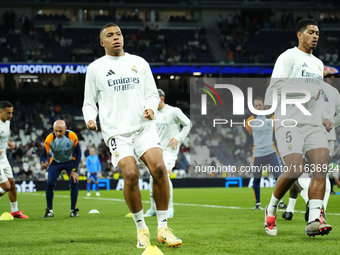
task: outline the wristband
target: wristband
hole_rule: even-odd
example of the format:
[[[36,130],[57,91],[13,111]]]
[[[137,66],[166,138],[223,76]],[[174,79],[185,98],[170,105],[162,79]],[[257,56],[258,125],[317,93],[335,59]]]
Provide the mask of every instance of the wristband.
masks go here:
[[[73,168],[72,171],[77,172],[77,169],[75,168]]]

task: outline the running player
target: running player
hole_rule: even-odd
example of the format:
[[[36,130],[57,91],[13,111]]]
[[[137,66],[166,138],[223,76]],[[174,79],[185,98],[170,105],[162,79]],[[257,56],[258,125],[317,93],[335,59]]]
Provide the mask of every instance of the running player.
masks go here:
[[[166,168],[163,161],[161,145],[153,119],[159,102],[159,98],[155,82],[149,64],[142,58],[123,51],[124,41],[121,30],[115,23],[107,23],[100,31],[100,44],[105,50],[106,55],[94,61],[88,66],[85,83],[85,96],[83,106],[83,112],[85,123],[90,130],[97,131],[96,119],[98,114],[104,139],[110,150],[112,156],[111,160],[114,167],[119,166],[123,174],[124,180],[124,198],[129,208],[137,228],[137,248],[147,248],[150,244],[150,234],[145,222],[140,190],[138,185],[139,175],[136,160],[141,159],[149,169],[154,181],[153,186],[153,195],[157,210],[158,231],[157,238],[159,242],[166,243],[170,246],[177,246],[182,244],[182,240],[176,237],[167,225],[167,221],[169,197],[169,185]]]
[[[17,193],[15,182],[13,175],[12,169],[9,163],[6,155],[6,151],[7,147],[10,149],[14,149],[16,145],[8,140],[10,136],[10,121],[13,116],[13,106],[10,102],[6,101],[1,101],[0,104],[0,197],[8,192],[8,196],[10,200],[11,210],[11,215],[16,218],[30,218],[18,210]]]
[[[308,201],[308,193],[307,193],[310,181],[309,173],[304,173],[292,186],[290,193],[290,197],[288,206],[286,211],[281,216],[287,220],[291,220],[293,216],[295,204],[299,192],[307,203]],[[334,117],[335,113],[340,114],[340,95],[338,90],[331,85],[323,81],[323,89],[321,97],[324,101],[325,110],[329,112],[331,122],[334,122]],[[328,141],[329,155],[329,164],[330,164],[332,156],[334,149],[334,143],[337,138],[336,137],[335,129],[336,125],[334,127],[330,132],[326,132],[326,136]],[[330,195],[331,185],[327,174],[326,181],[326,185],[325,194],[323,200],[323,219],[326,212],[328,201]]]
[[[264,226],[268,235],[273,236],[277,235],[276,217],[277,211],[277,205],[281,199],[289,189],[296,179],[298,179],[303,172],[303,155],[308,160],[309,164],[322,169],[322,171],[314,171],[308,192],[310,206],[308,223],[305,229],[305,233],[310,236],[327,234],[331,231],[332,227],[324,221],[319,220],[325,191],[326,182],[325,178],[328,170],[328,159],[329,153],[327,141],[323,125],[330,131],[333,125],[321,110],[325,108],[321,105],[324,100],[319,100],[322,89],[323,71],[324,67],[322,61],[311,54],[316,47],[319,37],[319,31],[317,22],[312,19],[303,19],[298,22],[296,29],[299,45],[282,53],[277,60],[275,64],[270,84],[266,92],[265,104],[267,109],[272,103],[272,98],[275,98],[273,92],[277,91],[278,97],[277,107],[275,113],[275,118],[281,120],[276,122],[276,136],[278,143],[278,148],[282,158],[288,171],[282,173],[278,179],[269,204],[265,209],[265,221]],[[287,105],[282,104],[285,108],[281,114],[281,94],[290,99],[299,99],[300,103]],[[311,98],[307,103],[305,100],[303,106],[301,103],[306,96],[302,89],[309,91]],[[284,89],[296,90],[288,95]],[[281,121],[286,119],[284,125]]]

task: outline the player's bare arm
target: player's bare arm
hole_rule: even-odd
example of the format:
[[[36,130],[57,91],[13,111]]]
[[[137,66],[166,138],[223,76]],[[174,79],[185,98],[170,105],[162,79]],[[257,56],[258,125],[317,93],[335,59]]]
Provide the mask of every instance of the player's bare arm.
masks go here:
[[[149,109],[144,110],[143,115],[144,113],[144,118],[147,118],[149,120],[153,120],[154,116],[154,114],[153,110],[149,108]]]
[[[95,131],[95,133],[98,129],[97,125],[96,125],[95,121],[91,120],[89,121],[88,121],[87,125],[88,129],[92,130],[90,131]]]

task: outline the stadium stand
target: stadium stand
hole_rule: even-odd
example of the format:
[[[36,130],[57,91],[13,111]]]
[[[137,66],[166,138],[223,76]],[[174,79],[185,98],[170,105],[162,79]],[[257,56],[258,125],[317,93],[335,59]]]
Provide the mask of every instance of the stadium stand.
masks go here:
[[[104,51],[99,43],[99,28],[108,21],[124,25],[125,51],[142,56],[149,62],[167,65],[180,64],[219,64],[220,60],[215,55],[221,55],[227,64],[273,64],[280,53],[296,44],[294,26],[301,13],[290,11],[276,14],[269,11],[251,14],[248,9],[239,11],[234,8],[222,15],[211,16],[211,27],[205,27],[199,15],[179,13],[175,15],[173,9],[169,8],[170,15],[157,13],[155,22],[148,21],[149,13],[144,16],[131,14],[136,9],[132,7],[129,13],[121,12],[109,8],[104,14],[98,14],[99,7],[93,15],[77,23],[78,16],[72,17],[57,10],[47,13],[37,13],[40,6],[31,11],[32,16],[19,15],[16,11],[3,11],[3,19],[0,24],[0,54],[3,63],[19,62],[38,63],[88,63],[103,55]],[[54,100],[47,103],[40,99],[35,104],[19,100],[27,95],[18,94],[24,90],[38,92],[52,88],[64,90],[66,86],[77,84],[83,86],[83,75],[77,82],[73,80],[64,82],[60,87],[53,86],[52,78],[48,84],[21,82],[11,92],[18,96],[18,100],[14,104],[15,113],[12,122],[12,140],[16,142],[17,150],[7,151],[17,178],[45,179],[45,173],[40,171],[38,159],[43,143],[43,139],[51,131],[51,125],[56,118],[65,119],[69,128],[77,132],[83,154],[91,146],[95,147],[100,158],[104,171],[103,175],[112,178],[120,170],[111,168],[109,153],[99,133],[90,133],[83,125],[80,100],[73,104],[65,99]],[[192,115],[193,130],[201,136],[193,136],[187,144],[182,146],[175,172],[178,177],[221,177],[222,175],[197,174],[189,163],[194,162],[198,165],[230,164],[234,165],[251,164],[251,149],[247,147],[242,129],[231,127],[208,134],[200,134],[197,130],[204,125],[197,116]],[[327,64],[339,65],[340,32],[332,25],[339,25],[339,14],[332,14],[330,10],[320,16],[320,25],[324,26],[320,47],[315,53]],[[181,107],[189,115],[188,94],[177,90],[171,90],[171,81],[167,82],[171,99],[168,103]],[[212,1],[198,0],[194,3],[204,6],[211,4],[208,9],[217,10],[218,6],[235,5],[235,1]],[[188,5],[194,2],[189,0],[161,1],[165,5]],[[340,138],[336,143],[334,158],[340,164]],[[74,2],[75,13],[79,12],[79,5],[92,4],[92,0]],[[138,4],[142,4],[146,1],[130,0],[121,0],[120,5]],[[208,158],[195,158],[195,151],[206,151]],[[65,0],[49,0],[49,4],[70,3]],[[97,4],[110,5],[110,0],[99,0]],[[214,39],[210,38],[217,38],[218,51],[213,47]],[[82,89],[75,88],[79,93],[78,97],[82,99]],[[268,1],[258,0],[256,4],[268,4]],[[231,118],[230,112],[224,112],[225,118]],[[85,172],[83,156],[81,171]],[[302,5],[314,1],[299,1]],[[157,5],[160,1],[147,1]],[[184,78],[189,84],[189,74]],[[249,5],[256,1],[246,1]],[[270,1],[279,4],[281,1]],[[40,5],[45,8],[44,2]]]

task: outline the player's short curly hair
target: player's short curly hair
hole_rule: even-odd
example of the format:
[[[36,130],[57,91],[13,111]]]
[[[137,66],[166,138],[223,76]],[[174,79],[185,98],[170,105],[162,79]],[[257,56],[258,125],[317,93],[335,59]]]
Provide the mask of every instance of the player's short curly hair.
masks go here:
[[[318,26],[318,23],[313,19],[309,18],[306,18],[302,19],[297,23],[296,28],[296,32],[299,32],[300,30],[301,33],[305,31],[306,30],[308,25],[313,25]]]

